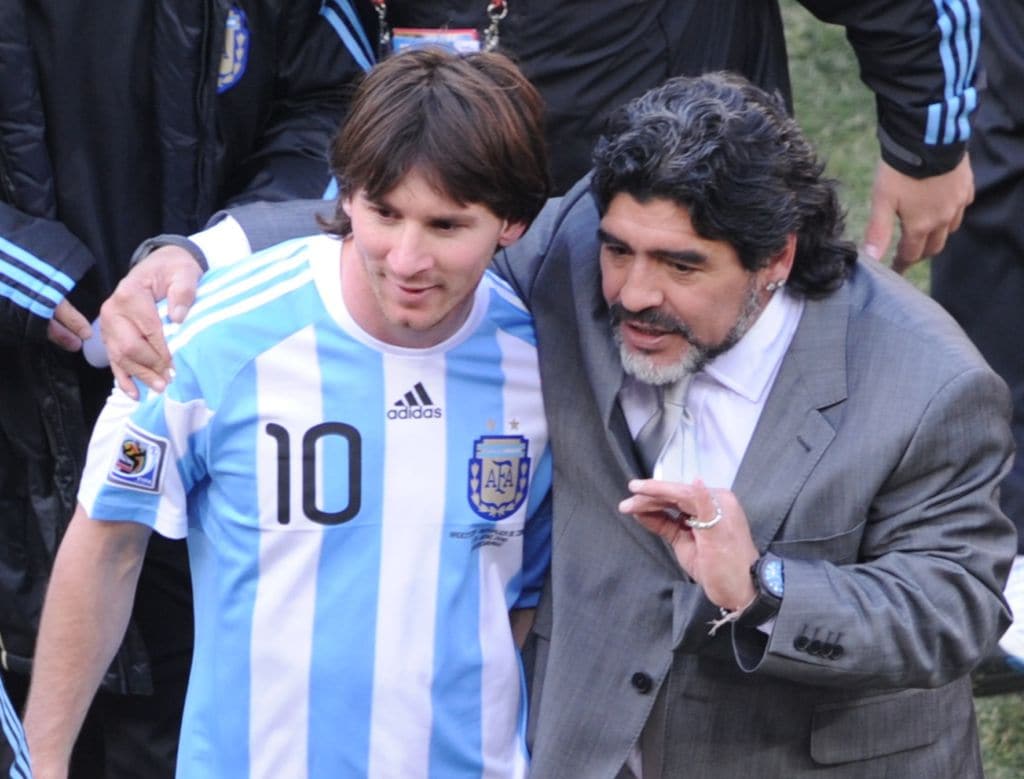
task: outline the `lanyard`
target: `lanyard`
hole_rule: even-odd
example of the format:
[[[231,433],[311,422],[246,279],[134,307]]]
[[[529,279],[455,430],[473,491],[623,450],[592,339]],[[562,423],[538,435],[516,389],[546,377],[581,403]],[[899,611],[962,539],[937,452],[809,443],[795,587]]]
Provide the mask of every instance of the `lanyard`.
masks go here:
[[[483,51],[493,51],[499,44],[499,24],[508,14],[508,0],[489,0],[486,8],[486,12],[490,22],[483,34]],[[391,29],[387,20],[387,7],[386,0],[371,0],[378,17],[379,25],[379,36],[378,40],[379,56],[383,57],[391,48]]]

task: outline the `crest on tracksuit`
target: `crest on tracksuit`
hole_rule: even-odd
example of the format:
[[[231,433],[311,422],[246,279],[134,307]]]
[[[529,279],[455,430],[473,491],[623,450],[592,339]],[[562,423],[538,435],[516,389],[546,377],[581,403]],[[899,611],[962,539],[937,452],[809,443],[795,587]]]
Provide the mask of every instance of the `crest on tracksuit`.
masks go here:
[[[217,85],[217,92],[221,93],[233,87],[241,78],[245,71],[247,63],[251,38],[245,13],[235,4],[229,11],[225,26],[224,46],[221,56]]]
[[[485,519],[496,521],[511,515],[522,505],[527,493],[530,470],[530,458],[528,454],[528,440],[522,436],[488,435],[476,439],[469,465],[468,498],[473,511]]]

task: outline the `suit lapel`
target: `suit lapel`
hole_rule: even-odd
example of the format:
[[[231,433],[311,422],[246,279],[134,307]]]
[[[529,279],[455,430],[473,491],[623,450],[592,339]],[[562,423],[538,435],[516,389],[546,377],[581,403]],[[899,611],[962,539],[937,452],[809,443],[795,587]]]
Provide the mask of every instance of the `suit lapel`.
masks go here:
[[[845,400],[847,391],[846,357],[849,293],[848,284],[822,300],[807,300],[801,321],[775,381],[732,487],[746,509],[755,543],[762,551],[771,542],[812,470],[835,436],[834,429],[821,411]],[[577,310],[582,364],[616,459],[626,479],[641,475],[631,435],[617,398],[624,379],[619,352],[613,339],[600,284],[599,263],[592,261],[572,264],[573,296]]]
[[[808,300],[799,325],[785,357],[737,474],[733,489],[746,511],[755,543],[762,552],[775,536],[807,478],[833,439],[836,432],[821,411],[843,401],[847,397],[846,342],[849,290],[846,285],[823,300]]]
[[[601,292],[599,263],[595,261],[574,264],[572,270],[580,338],[580,349],[583,366],[612,448],[624,474],[630,479],[641,474],[631,435],[618,401],[618,394],[625,379],[618,348],[614,341],[605,303]]]

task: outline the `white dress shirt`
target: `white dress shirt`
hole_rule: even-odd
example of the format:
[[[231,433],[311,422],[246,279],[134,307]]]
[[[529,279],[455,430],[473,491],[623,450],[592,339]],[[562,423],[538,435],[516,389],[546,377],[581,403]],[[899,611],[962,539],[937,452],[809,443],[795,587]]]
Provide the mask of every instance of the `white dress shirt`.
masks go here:
[[[693,377],[684,403],[693,421],[697,458],[696,473],[708,486],[731,488],[767,398],[793,337],[803,311],[803,299],[793,296],[784,289],[774,295],[753,325],[737,344],[711,361]],[[618,396],[633,438],[654,413],[656,394],[652,386],[628,376]],[[655,467],[655,478],[671,478],[663,466],[666,460],[677,458],[682,445],[682,431],[677,431],[667,443]]]
[[[699,476],[707,486],[731,488],[767,398],[801,318],[805,302],[784,289],[775,293],[752,327],[733,347],[710,362],[693,377],[685,400],[686,411],[692,420],[697,464],[687,463],[682,468],[688,475]],[[628,375],[618,396],[633,439],[654,413],[657,395],[653,387]],[[683,437],[681,427],[667,442],[654,468],[654,478],[669,480],[682,461]],[[627,764],[638,779],[643,779],[641,748],[638,742],[631,751]]]

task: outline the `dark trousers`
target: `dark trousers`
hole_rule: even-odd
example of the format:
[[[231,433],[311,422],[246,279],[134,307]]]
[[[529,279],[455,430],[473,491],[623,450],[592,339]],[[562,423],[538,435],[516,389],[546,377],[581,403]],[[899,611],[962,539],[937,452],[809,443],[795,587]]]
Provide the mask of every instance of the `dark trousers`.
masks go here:
[[[153,693],[144,695],[126,695],[100,690],[89,709],[74,749],[68,779],[174,779],[177,753],[185,695],[191,663],[193,636],[192,600],[185,544],[181,541],[170,541],[154,535],[151,539],[135,596],[133,621],[146,650]],[[26,675],[5,672],[3,680],[15,709],[23,716],[29,681]]]
[[[969,146],[976,187],[975,202],[967,209],[962,227],[950,237],[946,249],[932,263],[932,295],[954,316],[994,369],[1004,378],[1011,390],[1014,405],[1013,430],[1018,450],[1012,470],[1001,486],[1001,506],[1018,528],[1018,554],[1024,553],[1024,109],[1019,98],[1020,83],[1024,83],[1024,7],[1020,3],[989,3],[984,7],[982,61],[985,72],[977,118]]]
[[[164,665],[154,680],[154,695],[119,695],[102,691],[98,693],[88,712],[73,753],[69,779],[173,779],[183,704],[182,680],[187,680],[189,658],[185,656],[183,660]],[[15,708],[23,716],[29,678],[17,674],[6,673],[2,679]]]

